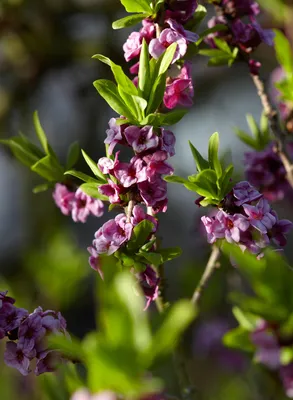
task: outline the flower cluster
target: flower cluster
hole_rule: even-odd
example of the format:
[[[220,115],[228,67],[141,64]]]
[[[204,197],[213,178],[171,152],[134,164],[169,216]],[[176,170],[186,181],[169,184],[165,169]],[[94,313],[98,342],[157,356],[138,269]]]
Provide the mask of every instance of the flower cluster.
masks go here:
[[[154,59],[158,59],[169,46],[176,42],[177,46],[172,63],[173,65],[168,76],[166,89],[164,97],[164,104],[168,109],[172,109],[179,105],[189,107],[193,104],[192,100],[194,92],[191,75],[191,66],[189,62],[178,62],[185,56],[189,44],[197,41],[199,37],[196,33],[187,30],[183,27],[192,17],[197,6],[197,1],[193,0],[171,0],[166,2],[163,23],[160,23],[160,30],[158,31],[154,22],[147,20],[142,21],[143,26],[139,32],[132,32],[123,47],[126,62],[134,59],[138,60],[144,38],[149,46],[149,53]],[[137,62],[130,68],[130,72],[137,75],[139,68],[139,62]],[[137,76],[133,81],[137,83]]]
[[[94,199],[86,194],[79,188],[75,191],[71,191],[67,186],[63,184],[58,183],[55,185],[55,189],[53,193],[53,198],[57,207],[59,208],[64,215],[71,215],[74,222],[80,222],[85,223],[89,215],[93,215],[97,217],[102,217],[104,210],[104,205],[102,201],[98,199]]]
[[[39,306],[33,313],[29,314],[27,310],[14,306],[15,300],[7,296],[7,292],[0,292],[0,340],[6,336],[11,340],[6,343],[6,348],[4,356],[5,363],[9,366],[16,368],[21,374],[26,375],[30,372],[30,363],[34,358],[36,361],[35,371],[36,376],[46,372],[53,372],[63,359],[61,354],[57,351],[48,349],[47,338],[49,334],[66,334],[66,322],[61,313],[49,310],[44,311]]]
[[[128,163],[118,161],[119,152],[116,153],[115,158],[104,157],[99,160],[98,166],[103,174],[108,175],[108,183],[99,187],[99,192],[108,197],[111,204],[118,204],[123,205],[126,195],[131,193],[131,197],[138,203],[143,202],[149,207],[151,207],[154,213],[167,211],[167,183],[162,179],[162,175],[169,175],[173,173],[173,169],[166,161],[169,157],[175,155],[175,137],[172,132],[161,128],[156,133],[152,126],[146,126],[142,128],[135,126],[121,125],[123,126],[116,125],[116,121],[113,117],[108,124],[110,128],[107,132],[107,137],[104,142],[109,145],[109,155],[111,155],[117,143],[123,144],[132,148],[135,154]]]
[[[231,192],[223,200],[220,208],[214,217],[203,216],[202,221],[206,229],[208,242],[213,243],[220,239],[225,239],[230,243],[234,243],[238,244],[242,251],[248,250],[254,254],[260,255],[263,249],[270,245],[272,242],[279,246],[286,246],[286,234],[292,229],[293,225],[289,220],[279,220],[276,212],[272,210],[268,202],[261,193],[260,193],[246,181],[237,183]]]
[[[259,151],[246,152],[244,161],[246,177],[251,184],[259,189],[266,199],[270,201],[275,201],[282,200],[285,196],[287,194],[291,192],[291,188],[286,178],[286,171],[278,155],[274,150],[274,143],[270,143],[263,151]],[[293,147],[289,143],[286,148],[289,153],[293,154]]]
[[[264,320],[259,320],[258,325],[250,337],[252,342],[256,348],[255,356],[254,357],[256,361],[264,365],[268,368],[272,370],[278,371],[286,394],[289,398],[293,398],[293,364],[292,362],[287,365],[282,365],[281,360],[281,354],[282,348],[292,345],[293,341],[293,338],[283,337],[277,324],[270,323]]]
[[[260,12],[258,4],[252,0],[223,0],[215,2],[218,12],[218,16],[211,19],[207,25],[211,28],[218,24],[223,24],[227,26],[227,30],[210,34],[207,39],[208,44],[212,47],[217,48],[213,37],[220,37],[233,46],[237,46],[242,51],[249,54],[263,42],[269,45],[273,45],[273,40],[274,34],[271,30],[263,29],[256,20],[256,17]],[[245,22],[247,18],[250,22]]]

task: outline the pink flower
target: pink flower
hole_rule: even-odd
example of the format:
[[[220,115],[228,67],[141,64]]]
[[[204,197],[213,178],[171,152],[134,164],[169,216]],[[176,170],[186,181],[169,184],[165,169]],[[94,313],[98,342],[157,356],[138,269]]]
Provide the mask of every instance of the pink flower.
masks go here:
[[[141,196],[145,202],[147,206],[155,206],[157,202],[165,199],[167,195],[167,182],[166,182],[159,177],[157,177],[151,182],[146,181],[138,184],[138,188]]]
[[[148,44],[149,42],[155,35],[155,26],[153,23],[146,20],[143,20],[142,25],[143,23],[143,26],[139,32],[132,32],[129,36],[126,42],[123,46],[124,54],[125,59],[127,62],[134,58],[139,56],[141,50],[143,37],[146,41]]]
[[[22,350],[18,348],[17,344],[11,341],[6,343],[6,349],[4,355],[4,360],[6,364],[7,365],[11,367],[16,368],[21,374],[25,376],[29,374],[30,370],[29,368],[30,364],[30,359],[24,355],[23,351]]]
[[[155,148],[158,146],[159,140],[158,136],[154,131],[152,126],[146,126],[140,129],[136,126],[130,126],[126,128],[124,133],[127,141],[133,148],[136,153],[140,153],[145,151],[149,149]]]
[[[129,164],[127,163],[123,163],[119,162],[115,168],[114,174],[123,186],[127,188],[137,183],[145,181],[147,178],[146,172],[146,168],[144,165],[143,160],[138,158],[134,162]]]
[[[80,222],[85,223],[89,215],[91,214],[97,217],[102,217],[104,210],[104,205],[102,201],[98,199],[94,199],[86,194],[79,188],[75,193],[75,199],[73,203],[72,210],[72,219],[76,222]]]
[[[53,194],[53,198],[57,207],[59,208],[64,215],[70,215],[73,206],[74,198],[75,197],[74,192],[68,190],[67,186],[63,184],[57,183],[54,190]]]
[[[186,61],[179,74],[175,79],[170,78],[167,84],[166,89],[164,96],[164,103],[167,108],[172,109],[176,107],[177,105],[181,105],[185,107],[190,107],[193,103],[194,90],[191,75],[191,64]]]
[[[115,184],[111,179],[108,179],[108,184],[101,185],[98,189],[100,193],[104,195],[109,197],[109,201],[111,204],[115,204],[120,203],[120,199],[119,195],[122,193],[122,189],[120,185]]]
[[[262,198],[259,201],[256,206],[254,206],[247,204],[243,205],[244,212],[248,215],[251,225],[262,233],[266,234],[268,229],[271,229],[276,222],[276,218],[271,212],[271,208],[267,200]]]

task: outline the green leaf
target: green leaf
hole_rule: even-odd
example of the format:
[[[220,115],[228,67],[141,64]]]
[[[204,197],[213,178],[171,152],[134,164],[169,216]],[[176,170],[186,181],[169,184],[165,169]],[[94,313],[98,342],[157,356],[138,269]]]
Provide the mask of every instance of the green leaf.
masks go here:
[[[39,160],[33,165],[31,166],[31,170],[49,181],[54,182],[59,182],[63,180],[63,168],[58,164],[57,160],[50,154]]]
[[[196,192],[200,195],[207,197],[211,197],[217,199],[218,195],[218,190],[216,182],[217,182],[217,175],[215,171],[210,169],[206,169],[197,174],[196,179],[194,183],[188,185],[188,186],[192,187],[193,184],[196,188]],[[185,185],[187,188],[187,183]]]
[[[132,250],[136,250],[143,246],[147,240],[153,230],[154,226],[152,222],[148,220],[144,220],[134,227],[131,238],[127,245],[127,249]]]
[[[89,183],[91,182],[96,184],[97,185],[106,183],[104,181],[102,182],[82,172],[74,170],[69,170],[65,172],[64,171],[64,175],[70,175],[75,177],[87,183]]]
[[[148,102],[148,106],[146,111],[146,115],[150,114],[155,112],[162,103],[165,91],[166,85],[166,81],[167,73],[166,71],[163,75],[159,75],[156,79],[152,87]]]
[[[132,81],[124,73],[122,68],[107,57],[104,56],[100,54],[95,54],[97,55],[92,56],[92,58],[97,59],[102,62],[108,65],[111,69],[116,81],[118,85],[120,85],[124,92],[128,93],[128,94],[137,96],[138,92],[136,87]]]
[[[164,114],[160,113],[152,113],[150,114],[140,122],[141,127],[142,126],[147,125],[151,125],[155,127],[167,126],[174,125],[180,121],[186,114],[188,111],[184,109],[179,109]]]
[[[181,335],[194,319],[196,316],[196,312],[195,308],[190,301],[186,300],[180,300],[174,304],[168,312],[162,324],[158,330],[155,334],[153,340],[153,346],[152,350],[157,358],[163,356],[169,353],[175,348],[178,341]]]
[[[170,247],[172,248],[158,249],[157,252],[162,256],[163,260],[163,263],[173,260],[173,259],[178,257],[181,256],[182,252],[181,248],[179,247]]]
[[[80,152],[80,147],[78,141],[74,142],[73,142],[69,148],[67,156],[66,168],[69,169],[71,169],[77,162],[79,158]]]
[[[91,170],[95,176],[101,180],[101,181],[106,183],[107,181],[105,177],[98,167],[97,163],[96,163],[88,156],[84,150],[81,150],[82,154],[84,158],[84,159]]]
[[[231,62],[232,64],[234,60],[235,59],[230,57],[232,56],[226,55],[222,55],[224,56],[219,56],[211,58],[208,63],[208,66],[216,66],[214,67],[220,66],[227,65],[231,66]]]
[[[223,198],[230,192],[234,184],[231,181],[231,180],[233,173],[234,167],[231,163],[226,169],[224,172],[224,173],[219,182],[220,189],[220,193],[221,193],[220,197]]]
[[[226,41],[222,39],[214,37],[213,39],[217,47],[223,51],[224,52],[228,54],[230,54],[232,53],[230,48]]]
[[[212,33],[223,31],[229,30],[228,29],[228,27],[226,25],[222,24],[218,24],[213,27],[208,29],[207,29],[200,33],[200,38],[196,43],[197,45],[201,43],[205,37]]]
[[[163,264],[163,260],[162,255],[154,252],[138,251],[140,252],[136,254],[140,257],[141,257],[146,260],[147,263],[157,266]]]
[[[150,5],[150,2],[146,0],[120,0],[122,4],[125,8],[127,12],[132,13],[130,12],[147,13],[152,14],[153,11]]]
[[[224,345],[231,348],[238,349],[248,352],[252,352],[256,351],[254,346],[250,340],[249,335],[250,334],[248,331],[241,327],[237,327],[224,335],[223,340]]]
[[[193,157],[197,168],[198,172],[200,172],[206,169],[209,169],[209,165],[208,161],[204,159],[198,151],[189,140],[189,145],[192,152]]]
[[[34,124],[37,136],[46,154],[51,154],[52,152],[52,151],[48,143],[48,141],[45,133],[41,125],[37,111],[35,111],[33,115]]]
[[[189,182],[186,179],[179,176],[173,175],[169,176],[165,176],[164,179],[164,180],[168,182],[175,183],[184,184]]]
[[[97,184],[90,182],[80,185],[82,186],[78,187],[85,193],[89,196],[94,198],[99,199],[103,201],[108,201],[108,197],[103,195],[98,191],[98,187]]]
[[[292,363],[293,359],[293,348],[291,347],[281,347],[280,350],[280,361],[282,365],[288,365]]]
[[[248,134],[244,131],[238,128],[234,128],[234,130],[239,139],[250,147],[254,148],[255,150],[259,150],[258,142],[257,144],[255,140],[255,139]]]
[[[253,331],[256,329],[259,318],[256,316],[247,312],[242,311],[241,309],[237,307],[233,307],[232,311],[234,316],[242,328],[248,331]]]
[[[84,352],[82,347],[81,344],[78,339],[74,338],[71,336],[70,338],[62,335],[51,335],[48,337],[49,347],[51,349],[58,350],[62,352],[62,354],[63,354],[73,360],[82,360],[84,356]]]
[[[127,27],[129,27],[135,25],[140,22],[144,19],[148,17],[150,15],[143,13],[136,13],[138,14],[133,14],[120,19],[115,21],[112,23],[112,27],[114,30],[121,29]]]
[[[140,56],[139,65],[139,69],[138,78],[139,88],[142,92],[142,96],[146,99],[148,99],[149,94],[151,87],[150,73],[149,56],[148,46],[144,38],[143,38],[141,51]]]
[[[292,49],[289,41],[284,34],[280,31],[276,29],[274,29],[275,35],[274,41],[275,45],[276,55],[278,60],[280,64],[288,74],[293,74],[293,64]]]
[[[169,46],[163,54],[162,57],[159,68],[158,74],[161,75],[165,74],[172,62],[178,45],[176,44],[178,43],[173,43],[173,44]]]
[[[214,170],[215,170],[218,178],[222,177],[222,169],[221,164],[218,157],[219,141],[219,135],[216,131],[210,138],[209,141],[208,154],[210,167]]]
[[[186,24],[185,29],[195,31],[196,32],[204,18],[206,17],[207,11],[205,7],[199,4],[191,20]]]
[[[28,167],[30,167],[36,163],[40,158],[40,155],[30,147],[31,146],[25,143],[24,143],[21,137],[13,137],[15,138],[8,139],[4,139],[0,140],[0,144],[6,145],[9,146],[13,154],[20,162]],[[41,158],[45,155],[41,153]]]
[[[117,86],[112,82],[104,79],[101,79],[94,82],[94,86],[100,94],[114,111],[132,121],[136,119],[133,114],[128,108],[123,100],[119,94]]]
[[[255,138],[257,143],[259,143],[260,135],[260,131],[257,123],[253,116],[251,114],[247,114],[246,117],[247,122],[250,129],[250,130]]]
[[[43,183],[45,184],[41,184],[33,188],[33,193],[36,194],[43,192],[49,189],[52,186],[48,183]]]
[[[199,54],[204,56],[213,57],[223,57],[227,58],[227,56],[226,53],[219,49],[201,49],[200,51],[199,49]],[[229,59],[230,57],[230,56],[228,57]]]

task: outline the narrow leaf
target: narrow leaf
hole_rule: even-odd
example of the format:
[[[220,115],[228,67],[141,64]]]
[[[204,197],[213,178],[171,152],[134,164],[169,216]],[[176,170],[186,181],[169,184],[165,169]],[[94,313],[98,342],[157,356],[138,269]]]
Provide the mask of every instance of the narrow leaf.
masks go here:
[[[189,145],[192,152],[193,157],[197,168],[198,172],[200,172],[206,169],[209,169],[209,165],[208,161],[204,159],[198,151],[189,140]]]
[[[210,138],[209,141],[208,154],[210,167],[215,170],[218,178],[222,177],[222,169],[221,164],[218,157],[219,143],[219,135],[216,131]]]
[[[133,14],[115,21],[112,23],[112,27],[114,30],[121,29],[127,27],[129,27],[135,25],[140,22],[144,19],[148,17],[148,14],[142,13],[136,13],[138,14]]]

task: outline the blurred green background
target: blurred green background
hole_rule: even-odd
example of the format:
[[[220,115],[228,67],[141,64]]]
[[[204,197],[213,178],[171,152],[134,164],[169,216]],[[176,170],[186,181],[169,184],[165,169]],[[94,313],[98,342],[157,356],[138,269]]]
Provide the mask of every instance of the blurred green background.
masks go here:
[[[123,55],[122,46],[131,30],[112,31],[111,22],[125,15],[118,0],[0,0],[0,138],[16,135],[19,131],[33,136],[32,112],[37,109],[50,142],[63,161],[70,143],[77,140],[90,156],[96,160],[103,155],[105,131],[112,112],[97,94],[91,82],[100,77],[110,77],[107,67],[90,58],[95,52],[104,54],[127,68]],[[99,220],[93,218],[85,225],[75,224],[59,212],[52,202],[51,193],[32,195],[32,188],[39,181],[12,157],[8,149],[0,147],[0,290],[6,290],[17,299],[16,305],[32,310],[40,305],[45,309],[59,309],[67,319],[69,331],[80,337],[95,327],[94,316],[94,292],[96,273],[88,266],[86,247],[91,243],[94,233],[108,217],[107,213]],[[227,295],[230,290],[239,288],[242,284],[236,271],[223,265],[214,278],[204,296],[201,317],[189,331],[186,340],[190,373],[197,389],[198,399],[254,400],[283,399],[282,390],[276,378],[255,365],[251,365],[243,355],[224,348],[221,343],[222,334],[235,325]],[[177,153],[172,162],[178,175],[192,173],[194,167],[187,140],[191,140],[202,152],[206,153],[208,137],[216,130],[220,132],[222,153],[232,150],[232,158],[237,167],[239,178],[243,177],[243,153],[246,149],[233,134],[233,127],[238,126],[246,131],[245,113],[251,113],[259,120],[261,107],[245,66],[237,64],[230,68],[207,69],[205,57],[198,57],[193,62],[195,93],[194,106],[186,118],[173,129],[177,139]],[[166,246],[182,245],[183,256],[169,265],[167,271],[167,294],[170,300],[191,295],[201,274],[209,252],[200,223],[202,212],[195,207],[193,194],[169,184],[170,203],[168,212],[161,217],[160,232]],[[45,378],[21,377],[18,372],[5,367],[1,354],[0,359],[0,400],[22,399],[39,400],[47,399],[41,389]],[[276,64],[274,50],[262,45],[255,56],[263,63],[263,72],[267,81]],[[290,21],[273,21],[269,14],[263,13],[261,20],[265,27],[283,27],[289,38],[293,37]],[[167,364],[158,371],[166,380],[169,391],[177,390],[174,380],[174,373]],[[292,207],[285,201],[275,206],[282,217],[293,218]],[[150,313],[155,322],[156,311],[151,309]],[[81,160],[79,169],[87,169]],[[0,354],[4,346],[0,342]],[[212,17],[212,6],[209,11]]]

